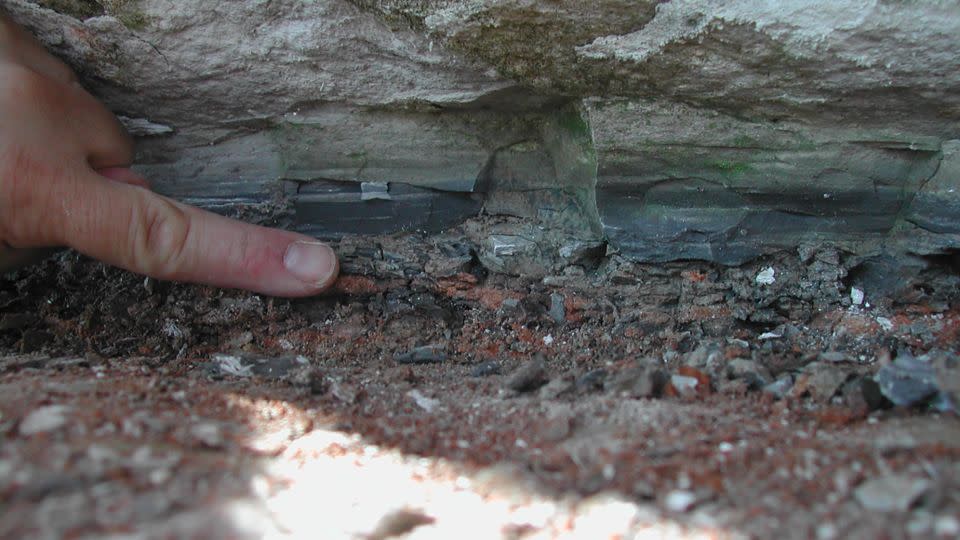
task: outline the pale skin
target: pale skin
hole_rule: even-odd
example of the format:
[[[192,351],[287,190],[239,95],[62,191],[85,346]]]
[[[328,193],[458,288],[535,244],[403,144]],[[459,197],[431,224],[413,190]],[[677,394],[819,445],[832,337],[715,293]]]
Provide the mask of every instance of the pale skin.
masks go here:
[[[315,295],[333,284],[338,272],[337,258],[329,247],[304,235],[234,221],[178,202],[151,192],[147,180],[130,169],[134,156],[133,143],[113,114],[79,85],[71,69],[49,53],[25,31],[0,13],[0,272],[37,258],[48,248],[69,247],[103,262],[158,279],[206,284],[220,287],[244,289],[268,295],[294,297]]]

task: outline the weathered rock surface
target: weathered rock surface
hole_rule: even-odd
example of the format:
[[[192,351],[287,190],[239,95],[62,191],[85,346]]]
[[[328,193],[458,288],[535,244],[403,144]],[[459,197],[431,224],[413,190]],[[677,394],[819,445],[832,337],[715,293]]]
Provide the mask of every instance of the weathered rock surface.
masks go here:
[[[216,210],[287,226],[322,237],[410,230],[438,231],[483,212],[513,217],[525,225],[490,232],[479,260],[495,272],[542,275],[556,266],[575,242],[592,249],[604,241],[632,259],[653,262],[695,258],[735,265],[771,251],[827,241],[860,255],[949,252],[960,246],[960,151],[960,45],[960,15],[954,2],[896,3],[869,0],[762,2],[751,0],[598,1],[488,0],[347,0],[185,3],[160,0],[110,2],[1,0],[1,5],[78,70],[86,85],[120,115],[139,140],[138,165],[161,192]]]

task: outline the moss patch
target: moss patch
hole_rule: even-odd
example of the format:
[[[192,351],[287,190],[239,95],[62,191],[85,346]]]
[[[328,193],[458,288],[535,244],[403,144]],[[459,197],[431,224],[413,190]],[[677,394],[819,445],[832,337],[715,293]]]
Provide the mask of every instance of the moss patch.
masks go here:
[[[100,0],[106,12],[113,16],[129,29],[134,30],[142,30],[149,24],[149,18],[138,8],[136,0]]]
[[[725,160],[720,160],[712,163],[713,168],[714,168],[725,174],[741,174],[751,169],[748,163],[744,162]]]
[[[94,0],[39,0],[38,4],[46,8],[81,19],[102,15],[106,12],[102,4]]]
[[[39,5],[63,14],[69,15],[82,20],[93,17],[105,15],[110,15],[118,19],[123,25],[132,30],[141,30],[147,26],[149,19],[143,12],[138,9],[136,0],[38,0]]]

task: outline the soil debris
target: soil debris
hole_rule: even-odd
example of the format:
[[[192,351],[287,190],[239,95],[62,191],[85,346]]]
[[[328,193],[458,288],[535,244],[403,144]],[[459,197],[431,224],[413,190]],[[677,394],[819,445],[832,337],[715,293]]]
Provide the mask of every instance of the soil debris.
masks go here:
[[[0,280],[0,426],[0,530],[0,537],[100,537],[116,533],[156,537],[317,537],[317,508],[322,508],[325,538],[462,537],[465,516],[486,516],[468,530],[483,538],[623,537],[732,538],[951,537],[960,503],[960,421],[956,414],[960,307],[957,281],[928,268],[923,288],[882,290],[855,273],[863,261],[838,249],[821,247],[770,255],[736,268],[689,262],[643,265],[613,255],[536,280],[490,273],[477,263],[474,247],[428,250],[417,236],[400,235],[357,243],[343,256],[347,273],[329,295],[301,300],[269,299],[241,292],[156,282],[145,288],[142,279],[68,253]],[[869,302],[851,302],[853,283],[870,292]],[[758,286],[756,277],[772,267],[776,281]]]

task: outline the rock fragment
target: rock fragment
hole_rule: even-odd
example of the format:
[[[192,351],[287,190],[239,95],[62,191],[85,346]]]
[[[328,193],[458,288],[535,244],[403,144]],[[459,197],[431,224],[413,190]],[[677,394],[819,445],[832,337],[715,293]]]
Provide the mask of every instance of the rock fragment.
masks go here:
[[[772,378],[768,370],[754,361],[743,358],[736,358],[729,361],[726,367],[727,376],[731,378],[740,379],[745,381],[749,389],[754,390],[762,388],[771,383]]]
[[[381,518],[373,532],[366,536],[369,540],[385,540],[391,538],[403,537],[418,528],[427,525],[433,524],[435,519],[421,512],[404,509],[389,513]]]
[[[486,361],[475,366],[471,371],[471,376],[479,378],[482,377],[486,377],[499,374],[501,369],[499,362],[493,361]]]
[[[566,319],[566,315],[565,300],[564,296],[558,293],[553,293],[550,297],[550,307],[548,313],[552,320],[558,323],[563,323]]]
[[[817,402],[825,403],[835,396],[850,376],[848,371],[836,365],[814,362],[807,366],[791,391],[792,396],[799,398],[806,394]]]
[[[519,393],[531,392],[539,388],[547,383],[549,379],[546,368],[545,362],[541,356],[537,356],[521,366],[511,374],[504,385],[509,389]]]
[[[854,491],[855,498],[865,509],[880,512],[903,512],[908,510],[914,503],[918,499],[931,488],[931,482],[926,479],[906,474],[893,474],[866,481]]]
[[[773,382],[764,386],[762,390],[766,393],[773,395],[775,398],[780,399],[784,398],[790,391],[794,383],[794,377],[788,373],[780,376]]]
[[[603,389],[605,380],[608,376],[607,369],[599,368],[587,372],[576,380],[576,386],[578,390],[585,392],[589,392]]]
[[[885,398],[880,390],[879,385],[870,377],[865,376],[855,378],[845,384],[842,390],[843,399],[847,406],[857,409],[867,411],[871,411],[888,407],[892,404]]]

